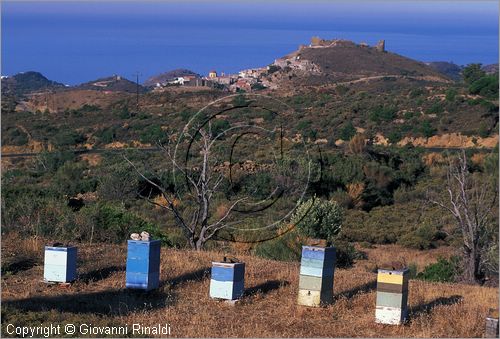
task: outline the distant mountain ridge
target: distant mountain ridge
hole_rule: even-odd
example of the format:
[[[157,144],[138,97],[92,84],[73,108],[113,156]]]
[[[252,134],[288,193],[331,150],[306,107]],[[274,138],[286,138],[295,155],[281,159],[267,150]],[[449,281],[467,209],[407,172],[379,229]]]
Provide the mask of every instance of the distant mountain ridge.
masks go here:
[[[181,69],[176,69],[172,70],[156,75],[153,76],[147,79],[144,83],[145,86],[154,86],[158,83],[164,83],[175,78],[185,76],[200,76],[200,75],[188,69],[179,68]]]
[[[61,89],[66,87],[64,84],[54,81],[48,79],[40,73],[35,71],[29,71],[16,74],[14,76],[2,77],[1,83],[2,85],[2,91],[4,94],[11,95],[23,96],[30,93],[41,91]]]

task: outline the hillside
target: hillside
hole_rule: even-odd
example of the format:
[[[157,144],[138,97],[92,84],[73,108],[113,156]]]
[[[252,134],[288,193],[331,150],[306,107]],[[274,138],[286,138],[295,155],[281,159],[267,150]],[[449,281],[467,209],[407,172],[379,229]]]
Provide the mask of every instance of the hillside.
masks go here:
[[[309,46],[300,46],[298,50],[278,59],[273,63],[269,81],[274,82],[290,82],[294,84],[311,85],[319,85],[331,82],[342,82],[365,78],[386,76],[409,77],[432,81],[449,82],[448,78],[425,64],[387,51],[382,48],[372,47],[365,45],[359,45],[349,40],[318,40],[314,38]]]
[[[145,93],[146,89],[141,85],[137,86],[135,82],[129,80],[118,75],[113,75],[113,76],[101,78],[78,85],[74,87],[75,89],[86,90],[108,91],[115,92],[121,92],[136,93],[138,87],[140,93]]]
[[[1,83],[2,85],[2,95],[10,95],[23,96],[35,92],[51,90],[55,90],[65,88],[65,85],[48,79],[39,72],[31,71],[19,73],[13,76],[6,77],[2,77]]]
[[[433,69],[442,74],[456,81],[461,79],[461,74],[463,67],[462,67],[451,62],[441,62],[437,61],[439,62],[431,62],[425,63]]]
[[[187,69],[176,69],[169,71],[156,75],[153,76],[149,78],[144,82],[144,86],[154,86],[158,83],[164,83],[175,78],[189,75],[194,76],[199,76],[199,74]]]
[[[499,72],[499,64],[497,63],[495,64],[483,65],[482,69],[488,74],[494,74]]]
[[[69,287],[48,286],[40,282],[43,272],[40,249],[43,243],[11,238],[11,242],[3,241],[2,323],[31,323],[36,319],[59,324],[73,323],[77,324],[90,323],[94,326],[108,326],[138,323],[145,325],[170,324],[173,337],[306,337],[421,337],[481,337],[484,332],[485,317],[489,308],[497,304],[498,289],[492,288],[410,280],[409,291],[410,321],[404,326],[379,325],[374,322],[376,275],[366,268],[387,257],[389,253],[412,260],[417,257],[433,261],[444,251],[430,251],[425,255],[391,246],[367,250],[368,260],[360,260],[354,269],[336,269],[334,287],[335,304],[324,308],[305,308],[296,305],[299,270],[299,263],[278,262],[245,255],[237,256],[246,263],[245,297],[234,307],[208,298],[211,260],[220,260],[224,252],[197,252],[182,250],[162,249],[161,264],[160,289],[149,293],[124,290],[126,246],[79,244],[80,279]],[[14,254],[18,255],[19,264],[5,275],[5,269]],[[30,258],[30,262],[19,260],[23,257]]]

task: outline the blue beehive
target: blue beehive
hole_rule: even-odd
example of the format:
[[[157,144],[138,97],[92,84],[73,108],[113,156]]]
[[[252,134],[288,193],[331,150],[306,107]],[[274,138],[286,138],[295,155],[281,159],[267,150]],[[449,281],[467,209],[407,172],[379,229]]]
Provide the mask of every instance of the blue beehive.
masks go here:
[[[77,257],[77,247],[59,247],[45,246],[44,265],[44,280],[48,282],[70,282],[76,280],[77,276],[77,265],[76,261]]]
[[[303,246],[300,273],[299,285],[298,304],[300,305],[317,307],[323,305],[330,304],[333,300],[334,271],[336,260],[336,249],[331,247]]]
[[[245,263],[240,263],[212,262],[212,266],[210,288],[210,297],[213,298],[232,300],[240,299],[244,292],[244,285]]]
[[[126,270],[126,287],[129,288],[149,290],[158,288],[159,284],[160,264],[160,241],[158,240],[145,241],[135,240],[128,240],[128,248]]]

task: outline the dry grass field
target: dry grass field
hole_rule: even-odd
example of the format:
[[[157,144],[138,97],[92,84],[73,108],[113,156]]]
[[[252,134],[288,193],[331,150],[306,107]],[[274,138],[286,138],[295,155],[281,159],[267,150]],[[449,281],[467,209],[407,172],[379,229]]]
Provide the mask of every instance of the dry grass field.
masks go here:
[[[378,325],[374,322],[376,275],[366,268],[385,258],[404,258],[422,265],[435,260],[447,250],[440,249],[424,252],[404,250],[396,246],[382,246],[367,250],[368,260],[362,260],[352,269],[335,271],[334,305],[315,309],[296,306],[299,270],[299,263],[278,262],[247,256],[238,256],[246,265],[246,296],[234,306],[208,298],[211,260],[220,260],[224,253],[162,249],[161,264],[161,286],[159,290],[148,293],[125,290],[125,272],[126,246],[104,245],[79,245],[79,280],[68,287],[46,285],[41,281],[43,276],[42,254],[43,242],[10,238],[2,241],[3,265],[11,265],[7,274],[2,277],[2,325],[4,337],[6,324],[13,323],[19,326],[59,323],[90,323],[96,326],[107,326],[140,323],[146,325],[171,324],[171,336],[182,337],[481,337],[484,332],[485,319],[488,309],[498,305],[498,289],[493,288],[455,284],[433,283],[411,280],[409,288],[410,320],[405,326]]]

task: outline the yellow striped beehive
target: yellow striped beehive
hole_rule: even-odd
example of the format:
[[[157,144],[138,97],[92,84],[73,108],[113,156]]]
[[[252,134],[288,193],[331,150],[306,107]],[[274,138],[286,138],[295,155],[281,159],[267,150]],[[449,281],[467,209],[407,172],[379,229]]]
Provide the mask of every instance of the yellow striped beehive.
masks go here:
[[[298,305],[317,307],[323,305],[329,304],[333,302],[333,293],[334,271],[336,256],[336,251],[334,247],[303,246],[299,282]]]
[[[406,320],[408,311],[407,307],[408,299],[408,278],[409,270],[405,268],[400,270],[395,270],[379,269],[377,279],[377,288],[376,311],[375,317],[377,323],[388,324],[401,324]]]

